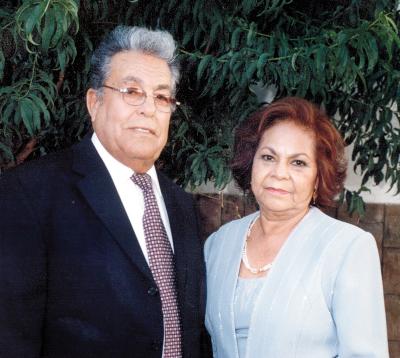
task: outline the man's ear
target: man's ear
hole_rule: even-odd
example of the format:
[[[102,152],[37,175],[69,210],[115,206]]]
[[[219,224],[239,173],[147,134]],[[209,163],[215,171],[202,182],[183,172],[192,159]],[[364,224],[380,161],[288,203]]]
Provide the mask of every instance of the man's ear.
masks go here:
[[[98,108],[100,104],[100,99],[97,93],[97,91],[92,88],[91,88],[87,91],[86,96],[86,101],[87,109],[91,118],[91,121],[94,122],[96,118]]]

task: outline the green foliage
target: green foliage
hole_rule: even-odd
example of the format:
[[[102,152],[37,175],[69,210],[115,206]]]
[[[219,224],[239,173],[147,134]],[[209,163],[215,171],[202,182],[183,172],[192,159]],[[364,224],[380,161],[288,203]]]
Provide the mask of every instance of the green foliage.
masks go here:
[[[61,149],[82,138],[90,127],[83,99],[87,88],[90,54],[102,36],[118,24],[141,25],[166,29],[174,35],[178,43],[183,75],[178,94],[179,100],[184,104],[175,114],[172,123],[171,138],[159,164],[183,185],[195,187],[211,178],[220,189],[231,179],[228,167],[232,145],[232,134],[235,126],[260,105],[254,90],[254,85],[277,87],[277,98],[289,95],[305,97],[325,107],[346,139],[347,144],[355,144],[352,156],[356,170],[363,175],[361,191],[342,193],[351,210],[363,212],[362,189],[370,178],[377,184],[386,181],[400,193],[400,121],[398,109],[400,102],[400,49],[398,4],[391,0],[342,0],[315,2],[303,2],[288,0],[249,0],[237,1],[215,0],[121,0],[26,0],[22,1],[1,1],[0,12],[0,167],[5,168],[20,160],[19,155],[34,137],[36,148],[30,157]]]
[[[76,58],[77,52],[73,36],[77,35],[79,28],[78,5],[74,0],[27,0],[12,8],[11,3],[5,3],[0,12],[1,39],[0,58],[0,78],[2,86],[0,90],[0,113],[1,117],[0,158],[2,168],[12,165],[17,158],[18,153],[22,151],[27,143],[34,138],[39,140],[36,154],[43,154],[47,152],[45,144],[46,133],[60,125],[61,114],[65,105],[64,100],[68,101],[68,97],[61,98],[58,93],[68,84],[59,82],[68,64],[72,64]],[[77,140],[75,135],[70,142]],[[47,148],[51,151],[59,148]]]
[[[360,217],[364,216],[365,212],[365,204],[360,194],[363,192],[370,192],[370,189],[367,188],[363,186],[358,190],[356,191],[343,190],[339,198],[338,203],[342,205],[345,201],[347,205],[347,210],[350,214],[357,213]]]

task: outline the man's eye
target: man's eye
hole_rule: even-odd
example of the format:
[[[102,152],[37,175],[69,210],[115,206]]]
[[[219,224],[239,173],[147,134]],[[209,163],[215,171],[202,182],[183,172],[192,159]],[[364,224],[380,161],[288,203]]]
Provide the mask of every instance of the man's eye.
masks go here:
[[[156,94],[158,95],[155,95],[155,99],[160,105],[169,106],[171,102],[171,98],[165,95],[160,94]]]
[[[129,95],[135,96],[135,95],[139,96],[143,96],[144,94],[144,92],[137,88],[127,88],[127,92],[125,92]]]

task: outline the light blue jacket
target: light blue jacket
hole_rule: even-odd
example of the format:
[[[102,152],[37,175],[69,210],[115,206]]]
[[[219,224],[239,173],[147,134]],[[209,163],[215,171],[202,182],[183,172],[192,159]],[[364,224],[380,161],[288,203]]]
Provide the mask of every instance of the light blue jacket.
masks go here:
[[[292,232],[278,254],[259,294],[252,314],[247,344],[246,358],[324,358],[339,357],[388,358],[388,350],[383,292],[379,257],[375,241],[372,235],[355,226],[331,218],[313,207]],[[249,225],[258,212],[248,216],[225,225],[207,239],[205,247],[205,255],[207,271],[207,292],[206,325],[212,339],[214,358],[238,358],[233,311],[233,301],[244,241]]]

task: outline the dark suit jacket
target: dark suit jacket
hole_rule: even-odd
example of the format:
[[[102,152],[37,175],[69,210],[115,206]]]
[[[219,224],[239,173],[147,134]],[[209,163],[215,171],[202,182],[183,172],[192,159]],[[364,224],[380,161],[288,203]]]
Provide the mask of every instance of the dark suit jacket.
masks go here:
[[[161,358],[163,335],[163,324],[160,297],[154,281],[108,171],[88,138],[63,153],[49,155],[42,159],[25,164],[4,174],[0,180],[0,357],[12,358],[17,357],[86,357],[134,357]],[[203,266],[202,249],[198,234],[198,226],[193,202],[189,196],[159,172],[159,180],[169,217],[173,237],[176,261],[178,294],[182,318],[184,355],[191,358],[200,356],[200,340],[203,318]]]

